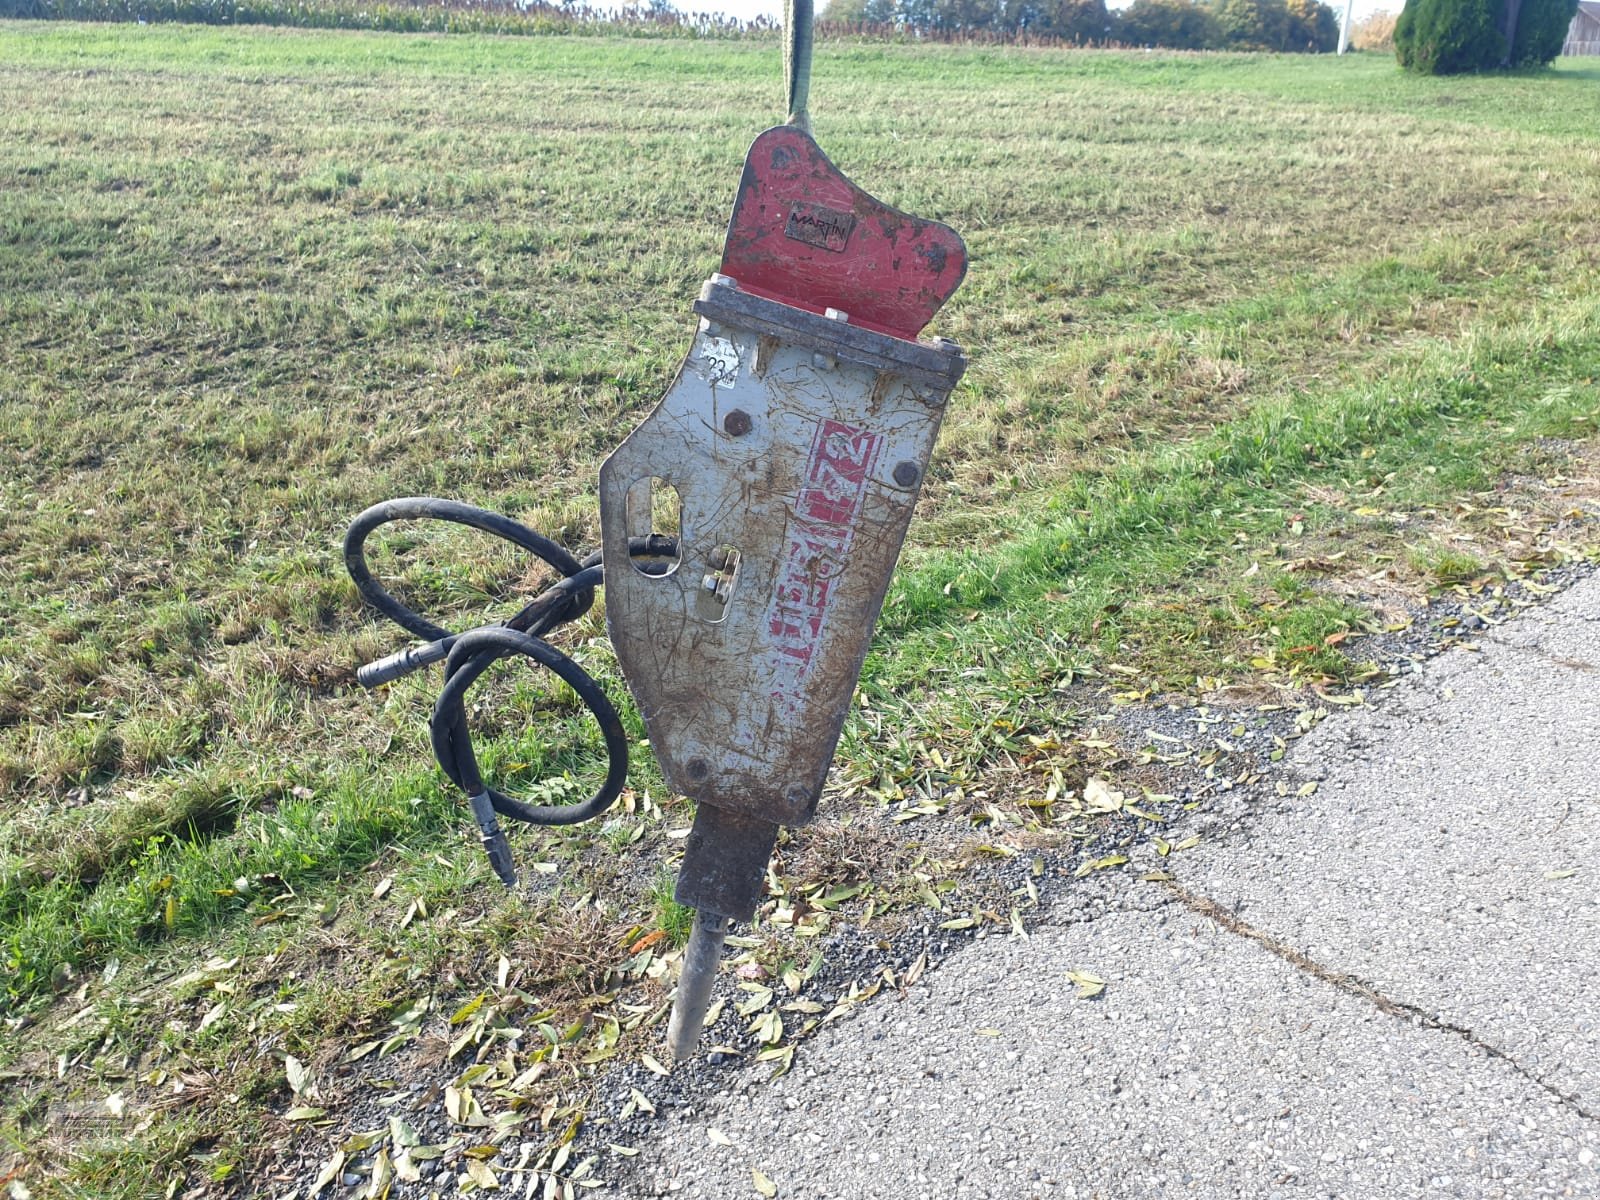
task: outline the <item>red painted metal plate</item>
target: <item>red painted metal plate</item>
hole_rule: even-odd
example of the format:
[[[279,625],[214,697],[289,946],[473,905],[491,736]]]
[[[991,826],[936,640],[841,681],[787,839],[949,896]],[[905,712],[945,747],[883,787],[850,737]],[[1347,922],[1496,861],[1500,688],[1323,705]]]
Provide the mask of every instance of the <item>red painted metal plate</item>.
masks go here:
[[[832,308],[847,313],[851,324],[912,341],[965,278],[967,251],[959,235],[946,225],[910,216],[873,198],[843,175],[804,131],[782,125],[759,134],[748,153],[724,249],[721,272],[734,279],[742,290],[816,313]]]

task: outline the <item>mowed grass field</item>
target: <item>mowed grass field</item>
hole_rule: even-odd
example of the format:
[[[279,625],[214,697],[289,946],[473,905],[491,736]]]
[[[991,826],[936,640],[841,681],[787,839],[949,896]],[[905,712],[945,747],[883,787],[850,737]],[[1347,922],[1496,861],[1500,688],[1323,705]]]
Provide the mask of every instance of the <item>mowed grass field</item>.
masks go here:
[[[504,896],[426,746],[435,676],[364,694],[353,669],[406,640],[362,611],[337,553],[344,523],[376,499],[429,492],[505,511],[583,551],[597,544],[596,467],[664,389],[692,332],[691,299],[716,259],[745,146],[782,113],[776,44],[476,38],[0,22],[0,1129],[34,1194],[147,1195],[257,1187],[274,1144],[336,1134],[339,1108],[432,1038],[438,1078],[505,1057],[495,1137],[547,1129],[551,1148],[582,1119],[596,1073],[653,1047],[685,917],[667,898],[686,813],[638,747],[633,788],[611,818],[586,829],[513,835],[529,887]],[[1539,76],[1439,80],[1402,77],[1388,60],[830,44],[818,48],[812,102],[818,141],[878,197],[961,230],[973,254],[968,283],[930,329],[965,344],[973,365],[958,391],[819,822],[779,848],[771,903],[742,954],[766,978],[801,993],[831,924],[1008,920],[963,898],[967,862],[1157,827],[1160,796],[1133,813],[1085,810],[1083,780],[1119,769],[1093,718],[1110,704],[1207,695],[1242,682],[1341,696],[1381,675],[1362,643],[1445,588],[1474,597],[1598,541],[1576,517],[1600,417],[1600,68],[1568,61]],[[486,759],[515,790],[586,795],[600,766],[576,701],[547,680],[512,672],[486,691],[474,717]],[[506,613],[539,573],[476,537],[425,534],[393,544],[383,568],[423,609],[461,626]],[[562,642],[623,697],[594,613]],[[776,1061],[815,1021],[802,1009],[753,1036]]]

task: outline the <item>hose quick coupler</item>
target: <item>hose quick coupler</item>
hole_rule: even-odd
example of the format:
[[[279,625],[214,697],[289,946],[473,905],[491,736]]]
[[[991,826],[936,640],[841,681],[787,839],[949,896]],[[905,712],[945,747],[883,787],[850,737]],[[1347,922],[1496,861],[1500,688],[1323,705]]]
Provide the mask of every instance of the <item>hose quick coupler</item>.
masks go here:
[[[491,865],[498,877],[507,888],[513,887],[517,879],[508,842],[499,825],[490,797],[486,791],[471,795],[469,802],[475,819],[480,829],[482,844]]]

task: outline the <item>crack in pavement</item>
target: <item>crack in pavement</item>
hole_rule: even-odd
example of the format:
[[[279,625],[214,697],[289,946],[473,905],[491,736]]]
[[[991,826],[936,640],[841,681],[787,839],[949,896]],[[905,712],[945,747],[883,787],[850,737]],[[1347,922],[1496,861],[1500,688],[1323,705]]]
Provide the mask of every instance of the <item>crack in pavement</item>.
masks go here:
[[[1254,942],[1292,966],[1348,994],[1365,1000],[1387,1015],[1414,1020],[1425,1027],[1455,1034],[1493,1059],[1503,1062],[1518,1074],[1543,1090],[1565,1107],[1585,1120],[1600,1123],[1600,1113],[1585,1108],[1578,1095],[1566,1093],[1526,1069],[1510,1053],[1480,1037],[1470,1028],[1451,1022],[1417,1005],[1389,997],[1372,984],[1353,975],[1328,967],[1245,920],[1208,897],[1191,892],[1174,880],[1162,880],[1162,885],[1177,902],[1227,931]]]
[[[1578,671],[1593,671],[1600,670],[1600,665],[1581,659],[1558,655],[1535,643],[1514,643],[1489,635],[1484,640],[1512,651],[1530,652],[1557,666]]]

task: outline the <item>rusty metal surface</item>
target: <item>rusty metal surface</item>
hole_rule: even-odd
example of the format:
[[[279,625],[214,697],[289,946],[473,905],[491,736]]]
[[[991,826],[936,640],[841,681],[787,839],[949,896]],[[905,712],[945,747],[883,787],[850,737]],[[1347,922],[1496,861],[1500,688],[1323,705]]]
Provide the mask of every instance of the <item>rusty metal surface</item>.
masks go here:
[[[741,921],[750,921],[765,893],[765,871],[780,827],[775,823],[745,814],[731,812],[709,804],[700,804],[687,841],[674,898],[681,904]]]
[[[638,487],[653,477],[676,489],[680,501],[679,562],[668,574],[647,575],[631,567],[607,567],[607,629],[670,786],[700,803],[773,823],[803,824],[814,810],[923,478],[948,394],[966,363],[953,343],[909,343],[747,295],[715,276],[703,295],[704,319],[678,376],[659,405],[603,465],[599,484],[605,562],[628,563],[627,538],[649,534],[649,504],[640,505]],[[837,326],[840,336],[825,341],[818,326]]]
[[[965,278],[967,257],[963,241],[949,226],[908,215],[873,198],[843,175],[809,136],[794,126],[781,126],[759,134],[748,153],[724,247],[722,273],[737,279],[746,291],[819,314],[832,307],[847,313],[853,324],[904,339],[914,339]]]
[[[831,319],[785,305],[777,304],[741,290],[712,281],[706,285],[694,311],[715,322],[733,325],[799,347],[806,348],[876,370],[889,372],[948,394],[965,370],[965,359],[944,340],[927,343],[893,339],[843,320]]]

